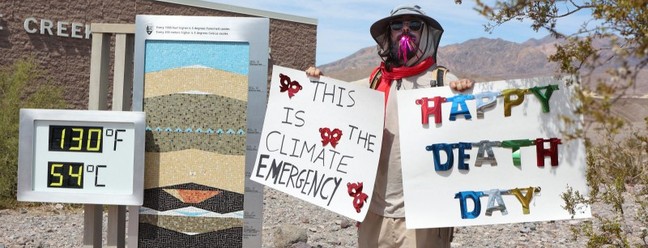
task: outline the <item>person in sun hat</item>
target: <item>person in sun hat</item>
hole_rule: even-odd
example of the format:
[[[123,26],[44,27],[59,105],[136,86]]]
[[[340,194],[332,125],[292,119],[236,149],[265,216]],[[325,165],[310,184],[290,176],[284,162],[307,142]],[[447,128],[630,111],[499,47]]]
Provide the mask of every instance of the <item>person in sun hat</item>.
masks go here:
[[[383,61],[372,73],[369,79],[369,86],[384,93],[385,97],[385,109],[385,126],[383,132],[383,140],[375,186],[366,218],[358,227],[358,246],[362,248],[369,247],[450,247],[454,228],[406,229],[401,164],[396,91],[443,86],[446,81],[452,90],[461,91],[472,88],[474,81],[467,79],[459,79],[445,68],[437,65],[437,51],[443,31],[442,26],[433,18],[425,14],[418,5],[400,5],[393,9],[388,16],[377,21],[370,27],[370,34],[377,43],[378,54]],[[320,70],[311,66],[305,71],[308,76],[316,77],[322,74]]]

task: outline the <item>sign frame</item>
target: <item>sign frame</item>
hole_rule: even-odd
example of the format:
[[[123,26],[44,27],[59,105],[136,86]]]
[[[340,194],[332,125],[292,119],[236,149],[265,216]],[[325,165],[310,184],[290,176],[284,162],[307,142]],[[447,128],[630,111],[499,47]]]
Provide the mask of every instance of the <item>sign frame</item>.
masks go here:
[[[77,110],[31,109],[21,109],[20,113],[18,175],[18,188],[17,195],[18,201],[47,202],[86,204],[129,205],[143,205],[144,154],[145,112]],[[98,126],[114,124],[133,124],[133,160],[131,165],[132,173],[132,192],[128,194],[107,192],[103,193],[92,192],[84,193],[76,189],[69,192],[47,192],[37,190],[35,186],[34,166],[36,153],[36,125],[37,121],[47,121],[59,123],[81,123],[85,126]]]

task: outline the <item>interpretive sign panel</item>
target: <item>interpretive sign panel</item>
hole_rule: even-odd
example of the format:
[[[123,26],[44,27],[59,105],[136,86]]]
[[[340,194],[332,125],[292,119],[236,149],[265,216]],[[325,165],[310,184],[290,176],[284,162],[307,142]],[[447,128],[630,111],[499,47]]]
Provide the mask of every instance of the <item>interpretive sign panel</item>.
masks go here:
[[[139,247],[261,247],[261,235],[263,191],[262,186],[247,179],[257,153],[252,147],[258,144],[266,104],[269,32],[269,20],[265,18],[172,16],[136,16],[134,109],[147,112],[146,161],[144,204],[140,214]]]

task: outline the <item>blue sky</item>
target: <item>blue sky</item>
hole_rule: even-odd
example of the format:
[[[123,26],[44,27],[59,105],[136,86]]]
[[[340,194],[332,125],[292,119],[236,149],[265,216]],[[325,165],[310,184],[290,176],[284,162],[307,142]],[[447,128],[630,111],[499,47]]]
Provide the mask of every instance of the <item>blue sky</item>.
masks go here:
[[[515,42],[523,42],[532,38],[544,38],[548,33],[543,31],[535,33],[530,27],[530,22],[520,22],[516,21],[499,27],[491,34],[484,31],[483,25],[487,23],[486,19],[473,10],[474,2],[470,0],[464,0],[461,5],[455,4],[455,0],[422,0],[404,1],[382,0],[278,0],[274,1],[262,0],[208,0],[208,1],[237,6],[300,16],[317,19],[318,23],[316,64],[321,65],[341,59],[352,54],[358,50],[375,44],[369,33],[369,27],[377,20],[387,16],[392,8],[399,4],[408,3],[419,5],[430,16],[436,19],[443,26],[445,31],[441,42],[441,46],[458,43],[482,37],[491,38],[498,38]],[[558,23],[558,29],[564,31],[575,30],[591,16],[583,14],[579,16],[570,16]]]

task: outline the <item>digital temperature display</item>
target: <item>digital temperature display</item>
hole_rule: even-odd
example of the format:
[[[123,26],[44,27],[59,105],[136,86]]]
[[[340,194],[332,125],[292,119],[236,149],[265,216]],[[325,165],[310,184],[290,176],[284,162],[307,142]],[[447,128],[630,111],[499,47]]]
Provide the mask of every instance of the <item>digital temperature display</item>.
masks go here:
[[[48,162],[48,178],[47,187],[74,188],[83,188],[83,177],[84,163],[58,162]]]
[[[85,152],[102,152],[102,143],[103,127],[66,126],[49,126],[49,151],[62,151]]]
[[[20,110],[20,139],[18,181],[18,201],[71,203],[86,204],[131,205],[142,205],[143,199],[145,112],[115,111],[24,109],[23,109]]]

